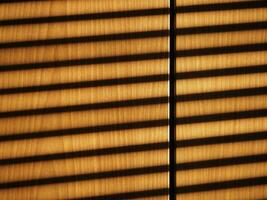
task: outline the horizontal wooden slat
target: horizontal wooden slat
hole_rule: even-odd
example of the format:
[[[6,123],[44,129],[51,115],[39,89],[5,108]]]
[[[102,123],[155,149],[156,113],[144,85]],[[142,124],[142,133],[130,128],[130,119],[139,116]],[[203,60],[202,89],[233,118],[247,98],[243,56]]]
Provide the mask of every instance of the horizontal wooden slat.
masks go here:
[[[151,0],[139,2],[140,1],[131,0],[126,2],[122,0],[103,0],[99,1],[95,0],[89,1],[78,0],[72,1],[63,2],[65,1],[39,1],[25,2],[10,4],[0,4],[0,20],[7,19],[13,19],[35,17],[55,16],[62,15],[68,15],[90,13],[113,12],[124,10],[135,9],[139,9],[160,8],[167,7],[167,2],[163,0],[159,0],[155,1]],[[13,12],[8,12],[12,9]]]
[[[176,27],[182,28],[187,27],[203,26],[212,25],[226,24],[237,23],[252,22],[263,21],[267,19],[267,9],[265,8],[255,8],[253,9],[232,10],[222,11],[201,12],[199,13],[197,12],[181,14],[177,14],[176,19]]]
[[[178,163],[189,162],[205,160],[214,159],[233,157],[240,156],[251,155],[255,155],[265,153],[267,153],[267,143],[266,139],[261,141],[253,141],[243,142],[224,144],[199,146],[186,148],[180,148],[176,150],[176,162]]]
[[[14,190],[0,190],[0,194],[3,198],[10,199],[15,199],[19,196],[24,199],[31,198],[37,198],[56,199],[54,198],[62,199],[80,197],[103,195],[118,193],[149,190],[152,189],[167,188],[168,183],[167,180],[168,173],[161,173],[159,174],[155,174],[138,176],[134,176],[122,178],[113,178],[104,180],[100,180],[86,181],[70,183],[60,184],[56,184],[34,187],[22,188],[18,188]]]
[[[1,42],[21,41],[30,40],[44,39],[59,38],[70,37],[85,36],[98,35],[119,33],[128,32],[146,31],[153,30],[166,30],[168,27],[167,19],[168,15],[161,15],[159,16],[153,16],[137,17],[114,19],[107,19],[87,21],[83,21],[63,23],[35,24],[37,25],[22,25],[16,26],[0,27],[1,34],[0,39]]]

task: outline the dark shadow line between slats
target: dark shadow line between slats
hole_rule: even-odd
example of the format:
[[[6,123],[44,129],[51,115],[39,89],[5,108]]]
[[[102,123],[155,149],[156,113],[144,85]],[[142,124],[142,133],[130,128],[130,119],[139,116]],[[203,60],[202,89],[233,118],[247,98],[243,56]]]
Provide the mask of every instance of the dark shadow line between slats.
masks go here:
[[[165,81],[169,80],[168,74],[159,74],[157,75],[140,76],[134,77],[117,78],[111,79],[96,80],[88,81],[74,82],[42,85],[30,86],[21,87],[5,88],[0,89],[0,95],[15,94],[21,93],[36,92],[48,91],[59,90],[71,89],[84,88],[94,87],[107,86],[111,86],[125,84],[141,83],[145,83],[161,81]],[[209,77],[226,76],[234,75],[249,74],[267,72],[267,65],[259,65],[255,66],[241,67],[222,69],[206,70],[198,71],[182,72],[176,73],[176,80],[190,79],[199,78]]]
[[[217,159],[205,160],[190,162],[182,163],[178,163],[176,166],[176,170],[178,171],[193,170],[207,168],[219,167],[226,166],[232,166],[244,164],[258,163],[267,161],[267,154],[259,154],[257,155],[240,156],[236,157],[224,158]]]
[[[59,153],[39,155],[12,158],[0,159],[0,166],[7,165],[19,164],[28,163],[48,161],[55,160],[69,159],[86,157],[99,156],[119,154],[137,152],[156,150],[163,150],[168,148],[169,144],[168,142],[161,142],[157,143],[141,144],[125,146],[113,147],[98,149],[86,150],[71,152]],[[217,136],[204,138],[197,138],[193,139],[181,140],[175,142],[175,149],[180,148],[200,146],[208,145],[221,144],[241,142],[250,141],[263,140],[267,139],[267,132],[255,132],[253,133],[248,133],[236,135]]]
[[[240,119],[253,118],[266,117],[267,115],[267,109],[259,109],[255,110],[252,110],[235,112],[219,113],[215,114],[211,114],[195,116],[184,117],[176,118],[176,125],[188,124],[201,123],[206,122],[210,122],[223,121]]]
[[[116,154],[131,153],[142,152],[146,151],[167,150],[168,146],[168,142],[162,142],[158,143],[141,144],[125,146],[113,147],[98,149],[87,150],[71,152],[63,153],[59,153],[40,155],[29,156],[13,158],[1,159],[0,162],[0,166],[9,165],[38,162],[56,160],[68,159],[79,158],[87,157],[100,156],[112,155]]]
[[[201,26],[197,27],[181,28],[176,29],[176,34],[177,36],[190,35],[199,34],[216,33],[233,32],[240,31],[259,30],[263,29],[267,29],[267,21],[262,21],[258,22],[251,22],[245,23],[229,24],[219,25]]]
[[[6,88],[0,89],[0,95],[15,94],[19,93],[40,92],[44,91],[63,90],[69,89],[86,88],[95,87],[112,86],[129,84],[146,83],[156,82],[163,81],[167,81],[168,79],[168,74],[159,74],[157,75],[150,75],[144,76],[130,77],[118,78],[108,79],[98,80],[86,81],[76,82],[64,83],[52,84],[42,85],[32,86],[20,87]]]
[[[76,59],[70,60],[54,61],[35,63],[30,63],[20,64],[8,65],[0,66],[0,72],[12,71],[23,70],[35,69],[52,68],[77,66],[78,65],[89,65],[96,64],[117,63],[130,62],[139,61],[150,60],[165,59],[169,57],[169,52],[156,52],[154,53],[148,53],[138,54],[128,55],[114,56],[100,57],[92,58]]]
[[[33,132],[29,133],[19,133],[8,135],[4,135],[0,136],[0,142],[16,140],[32,139],[36,138],[40,138],[60,136],[70,135],[94,133],[112,131],[125,130],[134,129],[154,127],[159,127],[166,126],[170,123],[168,119],[160,119],[158,120],[153,120],[137,122],[123,123],[119,124],[101,125],[97,126],[66,129],[46,131]],[[176,118],[176,125],[183,124],[189,124],[207,122],[231,120],[250,118],[254,118],[263,117],[267,116],[267,109],[257,109],[259,110],[254,110],[235,112],[223,113],[217,114],[213,114],[197,116],[186,117]]]
[[[0,4],[13,3],[17,3],[32,2],[38,2],[47,1],[45,0],[1,0],[0,3]]]
[[[219,47],[213,47],[193,49],[184,50],[180,50],[176,51],[176,57],[185,57],[200,56],[213,55],[224,54],[237,53],[250,52],[263,51],[267,50],[267,43],[259,43],[257,44],[238,45],[227,46]]]
[[[140,106],[155,105],[168,103],[168,97],[157,97],[153,98],[147,98],[130,100],[118,101],[104,102],[100,103],[84,104],[80,105],[64,106],[57,107],[43,108],[35,109],[23,110],[0,112],[0,119],[2,118],[19,117],[25,116],[42,115],[59,113],[72,112],[87,111],[94,110],[107,109],[118,108],[129,107]]]
[[[29,47],[45,46],[54,45],[72,44],[79,43],[103,42],[112,41],[126,40],[137,39],[152,38],[161,37],[165,37],[169,35],[169,31],[167,30],[156,30],[158,31],[137,32],[122,33],[114,34],[99,35],[87,36],[78,37],[62,38],[49,39],[24,41],[12,42],[0,43],[0,49],[12,48]]]
[[[16,64],[12,65],[8,65],[0,66],[0,72],[33,69],[54,68],[61,67],[68,67],[78,65],[85,65],[100,64],[109,63],[128,62],[146,60],[160,59],[169,58],[169,52],[158,52],[156,53],[136,54],[132,55],[110,56],[106,57],[88,58],[72,60],[55,61],[35,63]],[[210,48],[204,48],[188,50],[184,50],[176,51],[176,57],[202,56],[207,55],[227,54],[232,53],[238,53],[254,51],[262,51],[267,50],[267,43],[259,43],[261,44],[238,45],[234,46],[230,46]]]
[[[114,41],[136,39],[152,38],[159,37],[164,37],[169,36],[169,30],[155,30],[157,31],[137,32],[122,33],[114,34],[98,35],[77,37],[63,38],[36,40],[22,41],[12,42],[0,43],[0,49],[12,48],[31,47],[45,46],[81,43],[99,42]],[[184,28],[180,28],[176,29],[175,33],[177,36],[182,35],[189,35],[196,34],[228,32],[240,31],[251,30],[259,30],[267,28],[267,24],[266,20],[261,22],[243,23],[234,24],[218,25],[207,26]]]
[[[168,170],[168,165],[161,165],[157,166],[147,167],[137,168],[127,169],[102,172],[91,173],[75,175],[64,176],[48,178],[35,179],[18,181],[2,183],[0,183],[0,190],[3,189],[7,189],[23,187],[37,186],[44,185],[52,184],[65,183],[83,181],[93,180],[98,179],[115,178],[119,177],[132,176],[145,175],[159,173],[167,172]]]
[[[110,200],[120,200],[131,199],[142,198],[155,197],[167,195],[169,194],[169,189],[167,188],[164,188],[160,189],[155,189],[140,191],[129,192],[123,193],[109,194],[98,196],[87,197],[77,198],[73,198],[72,200]]]
[[[259,177],[243,179],[234,180],[218,182],[208,183],[200,184],[185,186],[181,186],[176,188],[176,193],[177,195],[181,194],[190,193],[207,191],[216,190],[226,189],[235,188],[245,187],[249,186],[253,186],[266,185],[267,183],[267,177],[265,176],[261,177]]]
[[[180,6],[176,8],[177,15],[178,14],[186,13],[199,12],[218,11],[231,10],[247,9],[258,8],[263,8],[267,7],[267,2],[264,0],[254,0],[252,1],[234,2],[222,3],[204,4],[196,5]]]
[[[139,17],[151,16],[164,15],[169,14],[169,9],[167,8],[154,8],[150,9],[145,9],[122,11],[111,12],[93,13],[70,15],[54,16],[42,17],[28,18],[14,19],[0,20],[0,26],[8,26],[32,24],[52,23],[65,22],[81,21],[88,20],[112,19],[120,18]]]
[[[23,187],[27,187],[44,185],[53,184],[73,182],[93,180],[100,179],[114,178],[130,176],[146,175],[151,174],[169,172],[169,165],[160,165],[158,166],[145,167],[139,168],[125,169],[110,171],[92,173],[73,175],[54,177],[47,178],[35,179],[16,181],[10,182],[0,183],[0,189],[7,189]],[[262,162],[266,161],[267,157],[265,153],[260,155],[246,156],[209,160],[185,163],[176,164],[176,171],[206,168],[214,167],[235,165]]]
[[[197,78],[214,77],[223,76],[238,75],[249,74],[258,73],[262,73],[267,72],[267,65],[265,64],[263,65],[246,66],[240,67],[227,68],[219,69],[214,69],[197,71],[181,72],[176,73],[176,80],[192,79]]]
[[[0,20],[0,26],[20,25],[29,24],[51,23],[60,22],[79,21],[86,20],[109,19],[132,17],[154,16],[155,15],[164,15],[169,14],[169,8],[153,8],[155,9],[132,10],[128,11],[106,12],[101,13],[81,14],[74,15],[56,16],[44,17],[28,18],[16,19]],[[267,7],[267,2],[263,0],[259,0],[257,1],[236,2],[228,3],[208,4],[202,5],[198,5],[184,6],[176,7],[176,12],[179,13],[200,12],[209,11],[230,10],[243,9],[259,8],[263,8]]]
[[[201,138],[188,139],[176,141],[176,148],[180,148],[191,147],[209,145],[214,145],[232,143],[249,141],[262,140],[263,140],[267,139],[267,131],[260,131],[262,132],[257,132],[245,133],[234,135],[217,136]]]
[[[115,131],[131,130],[132,129],[150,128],[168,126],[168,119],[160,119],[156,120],[152,120],[135,122],[121,123],[116,124],[104,125],[92,126],[75,128],[65,129],[54,130],[44,131],[25,133],[16,133],[9,135],[1,135],[0,138],[0,142],[12,141],[17,140],[34,139],[39,138],[54,137],[59,136],[74,135],[87,134],[104,132]]]
[[[245,97],[254,96],[263,95],[267,94],[267,87],[258,87],[256,88],[251,88],[232,90],[218,91],[212,92],[198,93],[181,95],[177,95],[176,97],[176,101],[177,103],[181,102],[198,101],[205,100],[222,99],[240,97]]]

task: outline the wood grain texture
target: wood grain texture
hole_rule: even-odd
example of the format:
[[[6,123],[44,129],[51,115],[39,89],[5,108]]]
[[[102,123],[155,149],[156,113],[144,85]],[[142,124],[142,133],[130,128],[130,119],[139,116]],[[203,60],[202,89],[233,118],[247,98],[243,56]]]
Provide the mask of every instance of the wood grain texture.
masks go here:
[[[104,126],[158,120],[167,120],[168,112],[168,106],[166,102],[143,105],[119,106],[113,108],[93,109],[76,111],[58,112],[47,114],[30,115],[0,118],[0,161],[0,193],[1,199],[66,199],[107,195],[119,195],[130,192],[137,193],[142,191],[168,188],[168,174],[167,170],[153,172],[154,167],[168,165],[168,151],[167,147],[168,135],[167,123],[158,127],[148,126],[106,130],[79,134],[64,135],[66,129],[70,130],[86,127]],[[16,71],[12,70],[0,73],[0,89],[22,88],[49,85],[111,80],[117,84],[92,87],[56,89],[23,93],[19,91],[12,94],[0,94],[0,113],[25,110],[47,109],[66,106],[72,107],[87,104],[117,102],[168,96],[168,86],[167,79],[160,81],[143,81],[139,83],[117,83],[117,79],[159,75],[168,75],[168,58],[155,60],[151,59],[100,64],[80,64],[58,67],[49,66],[43,69],[20,70]],[[16,47],[0,49],[0,67],[5,67],[17,64],[52,62],[107,57],[125,56],[168,51],[168,37],[150,37],[106,41],[57,44],[47,45],[46,41],[41,46]],[[168,15],[155,15],[153,16],[110,18],[94,20],[86,20],[4,26],[0,26],[0,43],[36,40],[63,39],[136,32],[168,30]],[[151,1],[97,0],[79,1],[59,1],[25,2],[0,5],[0,20],[12,20],[29,18],[62,16],[137,10],[167,8],[168,2],[164,0]],[[1,140],[6,136],[24,135],[31,132],[33,136],[45,131],[60,131],[59,136],[16,140]],[[83,174],[100,175],[107,172],[112,175],[108,178],[90,178],[78,181]],[[42,179],[57,179],[75,176],[71,181],[61,180],[57,183],[39,184]],[[2,189],[8,184],[20,181],[27,181],[23,187],[12,187],[8,189]],[[50,159],[43,156],[51,156],[59,154],[70,155],[77,152],[76,156]],[[157,195],[152,195],[152,199],[168,199],[167,194]],[[153,144],[164,143],[163,148],[153,150]],[[26,162],[26,157],[34,158],[43,158],[38,161]],[[115,152],[117,148],[132,149],[125,153],[123,149]],[[25,158],[15,164],[11,162],[19,158]],[[152,168],[152,174],[143,170],[147,168]],[[89,156],[84,155],[78,152],[91,152]],[[28,182],[32,180],[40,181],[32,185]],[[122,175],[128,171],[133,170],[131,175]],[[4,159],[11,164],[3,164]],[[135,150],[139,145],[142,150]]]

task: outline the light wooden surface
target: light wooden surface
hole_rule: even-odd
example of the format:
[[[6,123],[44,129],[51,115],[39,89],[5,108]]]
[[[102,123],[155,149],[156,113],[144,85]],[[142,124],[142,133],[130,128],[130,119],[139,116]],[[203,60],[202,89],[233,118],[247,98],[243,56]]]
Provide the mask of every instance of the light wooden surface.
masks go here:
[[[128,176],[120,176],[120,171],[161,166],[169,167],[169,153],[168,148],[106,154],[69,158],[5,164],[1,164],[2,160],[85,151],[121,147],[159,143],[167,144],[169,137],[169,129],[168,124],[143,128],[134,127],[124,130],[113,130],[65,135],[64,131],[86,127],[91,127],[159,120],[168,120],[169,106],[167,102],[148,105],[139,105],[111,108],[84,110],[0,118],[0,199],[6,200],[67,199],[138,192],[169,188],[169,174],[167,170]],[[20,64],[52,62],[51,67],[25,70],[8,70],[0,72],[0,89],[20,88],[91,81],[160,75],[167,75],[169,71],[169,62],[168,58],[98,64],[79,64],[71,66],[53,67],[54,62],[62,61],[152,53],[169,52],[169,38],[165,36],[157,37],[120,40],[58,44],[10,48],[0,48],[0,67],[13,66]],[[176,105],[176,115],[177,119],[176,134],[177,144],[185,140],[191,145],[176,147],[176,166],[219,159],[265,155],[267,151],[266,137],[256,140],[246,140],[197,145],[193,145],[193,139],[205,139],[213,137],[244,136],[249,133],[266,134],[267,128],[267,116],[202,121],[179,124],[179,120],[197,116],[218,115],[248,111],[267,109],[267,91],[264,94],[226,98],[178,101]],[[164,97],[168,97],[168,80],[90,87],[7,94],[0,94],[0,113],[6,113],[27,110],[46,109],[57,107]],[[176,35],[176,73],[181,73],[247,67],[259,65],[266,69],[267,50],[203,55],[179,56],[179,52],[184,51],[241,45],[267,44],[267,34],[266,27],[261,29],[180,35]],[[169,14],[160,15],[87,20],[0,26],[0,43],[30,41],[115,34],[154,31],[165,31],[169,29]],[[166,9],[170,6],[167,0],[55,0],[0,4],[0,20],[46,17],[152,9]],[[219,165],[176,170],[176,189],[194,185],[199,186],[210,183],[218,183],[267,176],[267,162],[244,163],[239,164]],[[176,95],[201,95],[212,92],[219,92],[252,88],[267,87],[267,71],[263,72],[176,79]],[[267,21],[267,8],[249,8],[198,12],[176,13],[176,29]],[[267,199],[267,185],[253,185],[252,186],[183,193],[177,194],[177,199],[185,200],[220,199],[218,200],[247,199]],[[1,188],[5,183],[32,180],[41,180],[76,175],[109,172],[119,171],[114,177],[36,185],[23,187]],[[246,0],[176,0],[176,6],[209,5],[207,4],[244,2]],[[56,130],[60,132],[56,137],[34,137],[40,134]],[[168,194],[163,194],[150,197],[137,197],[134,199],[168,199]],[[2,140],[4,136],[18,137],[30,134],[29,138],[23,139]]]

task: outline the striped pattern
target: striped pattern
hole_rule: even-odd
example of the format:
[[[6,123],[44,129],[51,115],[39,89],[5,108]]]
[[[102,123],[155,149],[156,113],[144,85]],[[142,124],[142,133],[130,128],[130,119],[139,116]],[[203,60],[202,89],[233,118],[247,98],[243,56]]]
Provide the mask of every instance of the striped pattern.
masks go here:
[[[242,1],[226,0],[210,1],[206,0],[200,1],[188,1],[178,0],[177,4],[176,27],[176,96],[176,138],[178,143],[176,147],[176,194],[177,199],[267,199],[267,173],[266,168],[267,154],[267,135],[266,131],[267,101],[266,77],[267,63],[267,23],[267,1]]]
[[[48,1],[12,0],[0,2],[0,193],[1,199],[170,199],[174,196],[179,199],[267,199],[267,124],[267,58],[267,3],[263,0],[180,0],[173,1],[159,0],[89,0]]]
[[[161,0],[136,1],[132,0],[77,0],[73,1],[37,1],[0,3],[0,150],[0,199],[135,199],[148,197],[164,199],[168,199],[168,53],[168,12],[168,2]]]

